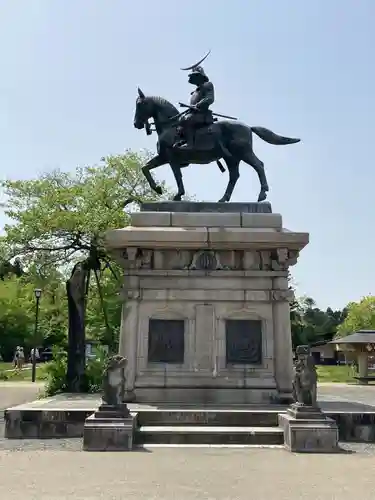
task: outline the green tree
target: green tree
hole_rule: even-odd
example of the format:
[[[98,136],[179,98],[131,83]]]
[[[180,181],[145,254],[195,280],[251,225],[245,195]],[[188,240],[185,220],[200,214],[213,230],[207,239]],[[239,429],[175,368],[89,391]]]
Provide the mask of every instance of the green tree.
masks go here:
[[[2,240],[8,245],[11,255],[21,257],[24,266],[41,259],[46,264],[62,265],[71,263],[87,254],[94,239],[101,245],[103,235],[107,229],[127,226],[130,215],[123,208],[132,206],[131,202],[150,201],[155,200],[156,195],[151,191],[143,176],[140,166],[148,159],[143,155],[128,152],[124,155],[107,157],[103,165],[91,167],[78,168],[73,172],[64,172],[57,170],[41,175],[38,179],[13,181],[8,180],[1,183],[7,197],[6,215],[11,219],[11,223],[5,226],[6,237]]]
[[[301,298],[297,298],[291,303],[290,308],[292,339],[292,343],[294,348],[298,345],[311,343],[314,339],[315,335],[315,326],[312,315],[313,308],[311,307],[316,304],[311,297],[303,297]]]
[[[321,340],[332,340],[335,335],[338,328],[346,316],[346,309],[334,311],[330,308],[324,311],[316,307],[315,301],[310,297],[304,297],[296,298],[291,304],[290,311],[292,338],[292,342],[294,349],[297,345],[308,344]]]
[[[347,307],[347,314],[343,322],[339,326],[337,330],[337,337],[343,337],[361,329],[366,329],[375,330],[375,296],[366,296],[361,301],[349,303]]]
[[[64,343],[66,336],[67,313],[66,309],[63,282],[44,281],[41,288],[40,279],[36,281],[31,273],[18,278],[14,274],[0,281],[0,351],[3,359],[10,360],[17,345],[22,345],[27,351],[35,344],[44,346]],[[36,287],[44,289],[40,302],[40,310],[38,326],[38,337],[34,338],[36,303],[34,291]]]
[[[155,201],[158,197],[150,189],[141,171],[141,165],[147,161],[147,156],[126,151],[124,155],[106,157],[101,165],[78,168],[72,172],[53,171],[31,180],[8,180],[1,183],[6,199],[5,212],[12,222],[5,226],[5,235],[1,240],[0,260],[4,263],[13,262],[15,257],[19,258],[33,285],[43,289],[42,301],[49,310],[45,310],[43,331],[52,338],[59,338],[66,333],[67,324],[66,320],[65,283],[75,263],[88,257],[93,240],[104,256],[109,259],[103,248],[103,236],[106,230],[126,226],[129,222],[129,211],[137,209],[137,204],[142,201]],[[117,296],[109,298],[118,285],[107,271],[102,273],[104,302],[109,309],[108,316],[113,323],[113,329],[118,328],[120,304]],[[100,328],[100,333],[95,335],[103,338],[103,312],[100,313],[98,293],[93,283],[90,288],[88,311],[88,333],[93,336],[95,328]],[[54,307],[57,301],[62,308]]]
[[[23,275],[20,283],[30,283],[34,289],[38,288],[42,290],[42,296],[40,301],[41,311],[39,318],[39,330],[41,339],[41,343],[45,346],[59,345],[66,342],[67,326],[67,309],[65,279],[64,275],[58,268],[39,259],[31,264],[27,270]]]
[[[101,272],[100,281],[100,289],[95,281],[91,282],[89,290],[89,299],[87,304],[86,317],[86,332],[87,338],[97,340],[108,346],[112,338],[117,345],[119,339],[122,305],[123,301],[120,295],[120,287],[118,281],[108,269]],[[117,275],[120,275],[120,270],[113,266]]]
[[[7,361],[11,360],[16,346],[21,345],[27,349],[31,344],[33,332],[33,324],[32,319],[35,308],[33,297],[33,286],[26,283],[21,286],[15,275],[11,277],[0,281],[0,352],[3,359]]]

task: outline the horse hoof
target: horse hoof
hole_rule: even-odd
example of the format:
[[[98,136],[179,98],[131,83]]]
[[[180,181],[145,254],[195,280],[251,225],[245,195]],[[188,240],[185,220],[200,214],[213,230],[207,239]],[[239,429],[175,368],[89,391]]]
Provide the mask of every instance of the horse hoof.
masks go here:
[[[163,193],[162,188],[160,186],[156,186],[154,189],[154,190],[157,194],[162,195]]]
[[[224,196],[223,198],[219,199],[218,202],[219,203],[224,203],[228,201]]]
[[[258,202],[262,202],[262,201],[266,200],[267,196],[267,193],[266,192],[262,190],[259,195],[258,198]]]
[[[177,194],[173,197],[173,201],[181,201],[182,195]]]

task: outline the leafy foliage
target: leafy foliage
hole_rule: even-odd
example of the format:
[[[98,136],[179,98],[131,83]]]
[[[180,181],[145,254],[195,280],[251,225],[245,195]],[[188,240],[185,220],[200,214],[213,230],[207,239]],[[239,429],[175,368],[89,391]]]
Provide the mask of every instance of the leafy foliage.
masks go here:
[[[85,379],[84,390],[89,393],[96,393],[102,391],[103,372],[106,364],[107,358],[107,354],[104,350],[99,348],[100,349],[96,349],[96,358],[88,360],[85,373]]]
[[[0,282],[0,353],[3,360],[11,360],[16,346],[23,345],[26,349],[31,346],[33,331],[33,322],[29,320],[35,316],[35,305],[33,299],[33,288],[30,284],[24,283],[20,286],[15,277]]]
[[[67,382],[66,378],[67,364],[67,356],[66,352],[62,351],[57,347],[54,347],[53,352],[53,360],[49,362],[45,369],[47,380],[46,379],[45,394],[48,396],[67,391]]]
[[[17,345],[22,345],[27,353],[35,343],[40,346],[45,345],[51,345],[64,342],[66,335],[67,312],[64,286],[57,272],[42,277],[34,275],[32,268],[29,273],[23,274],[20,279],[13,275],[0,281],[0,354],[4,360],[11,360],[15,349]],[[37,338],[34,333],[35,327],[36,301],[34,293],[34,288],[42,288],[43,292],[40,305]]]
[[[0,276],[4,281],[0,281],[0,349],[8,360],[17,343],[21,343],[25,347],[31,347],[35,313],[35,299],[33,293],[35,287],[42,289],[39,329],[41,335],[40,342],[46,345],[65,344],[67,335],[67,307],[65,282],[75,262],[87,259],[92,241],[98,244],[103,255],[103,235],[107,229],[127,226],[129,219],[129,208],[134,210],[139,201],[154,201],[157,197],[150,189],[141,171],[141,165],[147,161],[147,155],[127,152],[123,155],[106,157],[100,166],[78,168],[72,172],[52,171],[32,180],[7,180],[0,183],[7,200],[5,212],[12,222],[5,226],[5,236],[0,239]],[[101,280],[103,300],[107,313],[109,328],[105,327],[101,302],[96,284],[92,279],[87,307],[87,337],[105,341],[118,337],[121,312],[121,305],[117,290],[120,285],[107,269],[101,273]],[[13,276],[19,268],[23,274],[18,282]]]
[[[367,296],[357,303],[355,302],[348,304],[346,318],[340,325],[337,330],[337,337],[343,337],[361,329],[366,329],[375,330],[375,296]]]
[[[59,170],[44,174],[37,179],[27,180],[8,180],[1,183],[7,197],[7,208],[5,212],[13,223],[5,227],[6,235],[4,239],[12,256],[21,256],[25,265],[36,260],[43,261],[42,267],[48,264],[64,264],[72,262],[75,258],[80,258],[89,251],[91,242],[95,239],[100,244],[105,231],[111,228],[125,227],[128,223],[129,216],[124,207],[140,201],[151,201],[156,199],[156,195],[152,192],[144,178],[140,167],[148,158],[144,155],[128,152],[124,155],[107,157],[103,165],[91,167],[78,168],[73,172],[63,172]]]
[[[67,357],[66,352],[62,351],[59,347],[53,347],[53,360],[47,364],[44,369],[46,378],[45,395],[49,396],[67,391],[67,381],[66,377],[67,367]],[[107,357],[107,355],[104,350],[99,349],[96,358],[87,360],[83,390],[84,392],[91,393],[96,393],[101,391],[102,385],[102,376]]]
[[[290,312],[292,339],[293,348],[302,344],[309,344],[323,339],[328,341],[333,339],[339,326],[344,320],[347,313],[346,309],[334,311],[328,307],[325,311],[316,307],[315,301],[310,297],[301,297],[293,301],[290,306]]]
[[[128,152],[121,156],[111,156],[105,159],[105,164],[101,166],[78,168],[72,173],[59,170],[44,174],[39,179],[13,181],[9,180],[1,182],[7,198],[7,208],[5,212],[12,219],[12,224],[5,227],[6,235],[5,239],[12,251],[13,256],[30,257],[32,262],[38,257],[49,263],[69,263],[73,257],[89,250],[91,241],[95,238],[100,238],[107,229],[122,227],[128,223],[128,215],[124,210],[126,203],[155,199],[155,195],[150,189],[143,176],[140,165],[146,161],[146,156]]]
[[[107,268],[105,271],[101,273],[100,280],[101,285],[100,288],[102,297],[100,297],[99,289],[96,283],[92,282],[89,289],[89,298],[86,311],[86,336],[88,339],[99,340],[103,345],[109,345],[112,341],[116,345],[118,344],[120,329],[122,305],[122,301],[119,292],[120,286],[119,282]],[[112,267],[117,276],[121,276],[121,272],[113,263]],[[109,329],[106,328],[106,322],[103,313],[104,309]],[[102,308],[102,300],[104,306]]]

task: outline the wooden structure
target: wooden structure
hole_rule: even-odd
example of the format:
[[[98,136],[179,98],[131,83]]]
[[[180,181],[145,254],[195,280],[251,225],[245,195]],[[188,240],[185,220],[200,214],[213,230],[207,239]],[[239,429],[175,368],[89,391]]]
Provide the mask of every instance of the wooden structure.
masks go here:
[[[345,351],[349,351],[355,354],[358,364],[358,377],[355,377],[360,384],[366,385],[370,381],[375,381],[375,376],[369,375],[368,371],[369,357],[373,357],[375,354],[375,330],[360,330],[345,337],[332,340],[330,344],[335,344],[339,350]]]

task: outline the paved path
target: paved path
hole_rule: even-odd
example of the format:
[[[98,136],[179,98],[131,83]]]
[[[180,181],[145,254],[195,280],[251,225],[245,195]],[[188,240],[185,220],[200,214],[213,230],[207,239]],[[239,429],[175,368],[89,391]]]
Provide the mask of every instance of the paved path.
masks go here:
[[[39,393],[43,388],[43,383],[21,382],[0,382],[0,417],[2,417],[4,409],[13,406],[31,401],[37,399]]]
[[[344,401],[356,403],[360,403],[368,405],[375,406],[375,386],[373,385],[363,386],[365,385],[345,384],[321,383],[318,390],[320,399],[328,401]]]
[[[252,498],[258,500],[351,500],[355,498],[369,500],[374,498],[375,478],[373,471],[374,457],[365,455],[294,455],[277,449],[198,449],[160,448],[147,452],[121,453],[78,453],[65,451],[25,452],[14,453],[0,452],[0,498],[5,500],[25,496],[30,500],[53,500],[64,499],[85,500],[98,499],[115,500],[132,499],[189,500],[196,499],[239,500]]]
[[[99,499],[114,500],[127,498],[141,500],[191,500],[195,499],[238,500],[253,498],[257,500],[351,500],[355,498],[369,500],[374,498],[375,477],[373,473],[375,454],[375,444],[344,444],[343,448],[352,452],[333,455],[295,455],[280,449],[240,448],[156,448],[130,453],[92,453],[82,452],[82,441],[78,439],[54,440],[6,440],[0,437],[0,498],[5,500],[19,496],[27,496],[28,500],[60,500],[64,499],[85,500]],[[320,396],[327,401],[349,401],[375,405],[375,387],[363,387],[332,384],[320,385]],[[0,382],[0,409],[35,399],[42,385],[16,382]]]
[[[21,370],[21,371],[30,370],[32,369],[32,365],[31,364],[27,364],[25,365],[24,365],[22,369]],[[11,368],[11,369],[2,370],[6,373],[14,372],[15,370],[15,368]],[[38,368],[38,366],[35,367]]]

